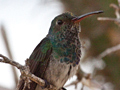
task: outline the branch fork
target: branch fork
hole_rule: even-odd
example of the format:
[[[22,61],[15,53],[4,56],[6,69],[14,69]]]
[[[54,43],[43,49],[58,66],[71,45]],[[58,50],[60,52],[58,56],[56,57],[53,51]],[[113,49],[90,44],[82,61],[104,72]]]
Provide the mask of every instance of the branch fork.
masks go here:
[[[103,21],[114,21],[119,27],[120,25],[120,0],[118,0],[118,5],[112,3],[111,5],[110,3],[110,7],[114,8],[115,10],[115,12],[116,18],[104,17],[99,17],[96,19]]]
[[[6,63],[11,65],[14,66],[20,70],[21,74],[21,79],[26,81],[25,82],[24,88],[27,86],[29,88],[30,87],[29,84],[32,80],[33,81],[40,85],[41,86],[43,86],[44,88],[45,84],[45,81],[42,79],[36,76],[30,72],[29,68],[28,64],[29,66],[28,59],[26,61],[26,65],[24,66],[20,64],[19,63],[9,59],[5,56],[1,54],[0,55],[0,62]],[[52,86],[54,85],[49,85],[51,86],[47,89],[50,90],[57,90],[56,87]],[[18,90],[19,82],[16,89]],[[23,89],[23,90],[24,90],[25,89]]]

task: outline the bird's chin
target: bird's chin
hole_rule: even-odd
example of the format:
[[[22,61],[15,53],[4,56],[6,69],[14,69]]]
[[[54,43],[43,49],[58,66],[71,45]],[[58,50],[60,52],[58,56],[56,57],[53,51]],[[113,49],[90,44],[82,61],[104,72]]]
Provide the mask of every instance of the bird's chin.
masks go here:
[[[76,33],[80,33],[81,31],[81,27],[79,23],[77,23],[71,27],[71,32]]]

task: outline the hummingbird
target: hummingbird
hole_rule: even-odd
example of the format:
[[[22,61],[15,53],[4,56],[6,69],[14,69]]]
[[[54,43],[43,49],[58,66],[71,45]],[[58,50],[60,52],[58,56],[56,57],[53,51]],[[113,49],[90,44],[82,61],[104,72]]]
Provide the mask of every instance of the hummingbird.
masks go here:
[[[44,39],[39,43],[33,51],[29,58],[29,64],[30,72],[35,75],[41,78],[46,82],[44,87],[39,86],[38,84],[32,81],[30,84],[30,88],[27,87],[26,86],[24,90],[48,90],[46,89],[50,84],[54,86],[59,90],[65,90],[65,88],[63,88],[64,85],[69,78],[76,74],[77,69],[80,63],[81,53],[81,46],[79,34],[81,30],[80,27],[80,21],[85,18],[92,15],[101,13],[104,11],[95,11],[93,12],[87,13],[80,16],[77,16],[70,12],[67,12],[57,16],[54,18],[51,24],[51,26],[48,33]],[[19,90],[23,90],[24,85],[25,81],[21,79],[20,83]]]

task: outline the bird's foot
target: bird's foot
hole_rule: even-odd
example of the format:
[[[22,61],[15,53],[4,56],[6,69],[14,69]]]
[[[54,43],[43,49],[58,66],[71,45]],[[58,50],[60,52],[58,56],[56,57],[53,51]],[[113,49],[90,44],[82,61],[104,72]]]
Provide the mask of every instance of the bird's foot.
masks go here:
[[[43,80],[45,81],[45,86],[40,87],[43,89],[48,88],[50,88],[50,85],[48,81],[47,80]]]
[[[66,90],[68,90],[63,87],[59,90]]]

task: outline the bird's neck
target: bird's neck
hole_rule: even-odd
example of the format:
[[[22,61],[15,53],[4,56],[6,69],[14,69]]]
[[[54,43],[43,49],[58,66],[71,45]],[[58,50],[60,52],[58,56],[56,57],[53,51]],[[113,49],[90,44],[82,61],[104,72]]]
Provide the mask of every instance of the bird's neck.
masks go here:
[[[65,34],[67,35],[59,34],[55,36],[56,35],[50,36],[49,35],[50,38],[54,53],[55,58],[58,60],[60,60],[61,63],[66,62],[64,63],[70,64],[70,63],[74,64],[74,66],[79,63],[81,51],[80,50],[80,44],[79,35],[75,34],[77,35],[73,34],[73,35],[68,32],[68,33]]]

